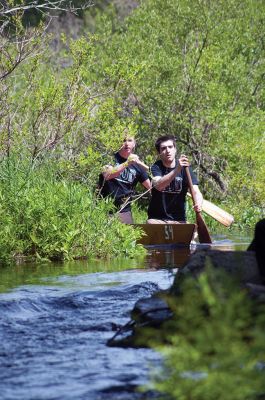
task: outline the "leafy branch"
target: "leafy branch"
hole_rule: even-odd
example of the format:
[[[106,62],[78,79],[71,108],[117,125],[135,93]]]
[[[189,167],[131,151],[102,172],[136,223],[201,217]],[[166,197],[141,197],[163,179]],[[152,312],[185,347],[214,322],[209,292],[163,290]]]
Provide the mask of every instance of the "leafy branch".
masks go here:
[[[7,2],[2,0],[1,3],[2,8],[0,10],[0,16],[6,16],[20,12],[24,12],[30,10],[37,10],[47,14],[50,10],[61,11],[68,11],[73,13],[77,13],[77,11],[84,10],[93,5],[91,1],[87,1],[83,4],[76,6],[70,1],[67,0],[49,1],[39,5],[37,1],[33,1],[27,5],[21,5],[14,7],[10,7]]]

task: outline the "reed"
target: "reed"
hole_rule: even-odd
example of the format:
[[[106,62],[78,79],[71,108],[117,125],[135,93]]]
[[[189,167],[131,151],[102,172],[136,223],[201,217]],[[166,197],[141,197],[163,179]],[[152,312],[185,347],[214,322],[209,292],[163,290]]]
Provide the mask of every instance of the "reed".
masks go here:
[[[61,177],[55,163],[50,162],[35,166],[28,162],[22,161],[17,158],[9,158],[0,162],[0,226],[1,230],[0,245],[0,260],[4,262],[27,258],[42,260],[66,260],[86,257],[91,258],[95,257],[108,258],[119,256],[133,256],[142,252],[141,246],[136,245],[136,240],[140,234],[129,226],[121,225],[115,215],[109,216],[112,206],[110,202],[97,199],[96,194],[87,186],[79,182]]]

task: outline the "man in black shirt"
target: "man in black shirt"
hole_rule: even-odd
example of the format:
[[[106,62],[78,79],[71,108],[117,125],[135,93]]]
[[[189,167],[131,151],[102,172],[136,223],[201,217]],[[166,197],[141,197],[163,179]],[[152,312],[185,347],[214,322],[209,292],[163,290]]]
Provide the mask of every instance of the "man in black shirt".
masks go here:
[[[177,223],[186,222],[186,196],[188,189],[188,182],[185,170],[185,167],[189,167],[195,194],[195,203],[194,210],[200,212],[203,200],[203,197],[199,189],[197,179],[190,166],[188,158],[184,155],[181,155],[177,161],[176,156],[176,142],[174,136],[170,135],[166,135],[158,138],[155,144],[156,149],[159,154],[160,159],[151,166],[152,180],[152,196],[148,210],[148,219],[147,223]]]
[[[126,136],[124,139],[123,144],[119,151],[114,154],[114,166],[110,165],[105,166],[104,169],[100,175],[99,184],[100,188],[100,192],[103,197],[111,196],[114,200],[114,204],[119,212],[119,217],[123,223],[133,223],[131,211],[130,200],[136,185],[139,181],[146,189],[151,189],[151,184],[148,175],[143,166],[144,166],[137,155],[133,153],[135,148],[136,143],[134,138],[130,136]]]

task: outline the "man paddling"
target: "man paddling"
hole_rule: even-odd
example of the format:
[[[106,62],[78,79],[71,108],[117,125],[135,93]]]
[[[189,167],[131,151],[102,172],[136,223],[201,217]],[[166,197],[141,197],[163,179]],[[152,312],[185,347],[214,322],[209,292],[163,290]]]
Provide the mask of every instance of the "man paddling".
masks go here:
[[[157,161],[151,166],[152,180],[152,196],[148,210],[148,218],[147,223],[182,223],[186,222],[186,196],[189,186],[185,170],[185,167],[188,167],[191,175],[194,191],[195,204],[193,209],[197,212],[201,212],[202,208],[203,196],[199,189],[197,179],[190,166],[189,160],[185,155],[181,155],[177,161],[176,156],[176,141],[174,136],[170,135],[166,135],[158,138],[155,144],[156,149],[161,159]]]
[[[114,200],[115,206],[119,212],[118,215],[122,223],[133,223],[130,201],[136,185],[139,181],[146,189],[151,189],[151,183],[147,173],[142,166],[144,165],[139,158],[134,152],[136,142],[134,137],[127,135],[124,139],[123,143],[119,151],[114,154],[114,166],[110,165],[105,166],[100,176],[99,181],[100,192],[103,197],[111,196]]]

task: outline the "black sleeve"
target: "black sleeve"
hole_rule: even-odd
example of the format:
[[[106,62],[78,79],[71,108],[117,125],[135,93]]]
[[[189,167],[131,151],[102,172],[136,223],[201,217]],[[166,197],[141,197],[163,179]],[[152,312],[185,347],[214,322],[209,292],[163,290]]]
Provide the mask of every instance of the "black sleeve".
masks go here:
[[[141,183],[147,180],[148,178],[149,180],[149,177],[146,171],[141,168],[139,168],[139,182]]]
[[[161,168],[160,168],[156,163],[152,165],[151,168],[151,172],[153,177],[159,176],[161,177],[163,176]]]

